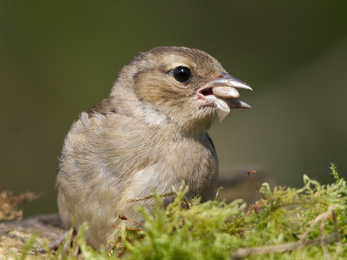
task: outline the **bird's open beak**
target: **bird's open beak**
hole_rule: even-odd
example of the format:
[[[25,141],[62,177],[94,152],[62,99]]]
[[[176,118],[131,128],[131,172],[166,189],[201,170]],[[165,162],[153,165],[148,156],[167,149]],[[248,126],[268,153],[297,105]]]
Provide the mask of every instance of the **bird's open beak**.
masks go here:
[[[242,108],[247,109],[252,107],[244,102],[239,100],[238,98],[240,95],[236,88],[241,88],[253,91],[252,88],[245,82],[225,72],[221,72],[222,76],[215,79],[211,81],[197,91],[198,97],[200,99],[208,101],[214,101],[209,104],[207,104],[211,102],[206,102],[206,106],[211,106],[215,102],[213,97],[208,97],[211,95],[215,96],[217,99],[219,98],[226,102],[229,108],[233,109],[238,108]]]
[[[209,82],[204,86],[197,91],[198,99],[202,100],[202,106],[210,106],[216,108],[219,119],[223,120],[226,115],[230,112],[230,109],[240,108],[245,109],[251,108],[251,106],[244,102],[239,100],[238,98],[240,95],[236,88],[240,88],[247,89],[252,91],[252,88],[248,84],[229,74],[221,71],[221,76]]]

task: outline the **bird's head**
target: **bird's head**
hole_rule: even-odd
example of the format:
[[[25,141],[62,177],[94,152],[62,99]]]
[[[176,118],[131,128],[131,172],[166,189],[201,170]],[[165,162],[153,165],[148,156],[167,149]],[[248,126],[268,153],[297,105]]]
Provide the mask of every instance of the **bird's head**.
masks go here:
[[[236,88],[241,88],[252,90],[248,84],[228,74],[218,61],[208,54],[200,50],[181,47],[157,47],[136,57],[127,65],[123,67],[115,84],[111,92],[111,96],[117,97],[122,104],[126,103],[123,99],[128,98],[136,112],[136,116],[143,116],[148,123],[153,124],[159,124],[172,123],[187,131],[200,129],[205,130],[209,128],[214,117],[218,117],[220,121],[234,108],[250,108],[250,106],[243,102],[238,100],[239,94]],[[123,96],[130,90],[132,97]]]

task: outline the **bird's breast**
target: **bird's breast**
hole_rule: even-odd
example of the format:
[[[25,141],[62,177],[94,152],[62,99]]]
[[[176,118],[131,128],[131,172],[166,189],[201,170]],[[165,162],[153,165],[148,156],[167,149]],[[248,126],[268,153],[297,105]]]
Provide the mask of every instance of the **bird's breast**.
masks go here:
[[[196,196],[201,196],[203,201],[210,199],[214,196],[217,176],[218,174],[218,161],[213,149],[209,147],[200,140],[190,137],[175,137],[167,140],[154,146],[155,153],[150,154],[144,153],[143,158],[150,157],[151,164],[144,168],[133,173],[131,180],[124,195],[125,199],[130,200],[135,198],[144,197],[153,193],[153,188],[160,194],[171,192],[174,187],[177,191],[183,183],[189,186],[189,190],[187,197],[192,198]]]

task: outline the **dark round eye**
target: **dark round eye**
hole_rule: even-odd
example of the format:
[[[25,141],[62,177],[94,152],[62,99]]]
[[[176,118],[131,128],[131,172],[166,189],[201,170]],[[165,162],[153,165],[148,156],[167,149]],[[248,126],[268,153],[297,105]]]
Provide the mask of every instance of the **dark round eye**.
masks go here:
[[[181,83],[185,83],[189,81],[191,78],[191,73],[189,69],[187,67],[179,66],[180,67],[176,67],[173,71],[173,75],[176,80]]]

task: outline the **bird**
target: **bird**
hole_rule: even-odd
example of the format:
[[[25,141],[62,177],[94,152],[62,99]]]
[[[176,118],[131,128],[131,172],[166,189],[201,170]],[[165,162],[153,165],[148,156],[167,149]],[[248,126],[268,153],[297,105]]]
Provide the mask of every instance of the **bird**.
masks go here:
[[[213,142],[207,131],[215,120],[223,120],[230,110],[236,108],[251,108],[248,104],[239,100],[239,93],[236,88],[252,90],[247,83],[229,74],[217,60],[204,51],[185,47],[166,46],[153,48],[149,51],[141,53],[121,69],[108,97],[104,99],[86,112],[82,112],[79,118],[72,126],[65,139],[59,162],[57,180],[59,213],[64,224],[68,229],[73,222],[76,230],[85,222],[88,227],[84,234],[87,243],[95,249],[99,249],[118,234],[119,230],[111,227],[121,225],[120,214],[143,224],[142,215],[133,208],[138,205],[151,211],[154,204],[154,200],[128,201],[150,195],[154,190],[159,194],[169,193],[183,184],[188,185],[187,200],[199,196],[201,203],[215,198],[217,188],[216,184],[218,175],[218,158]],[[161,198],[165,207],[173,201],[172,197]],[[134,222],[128,221],[127,226],[135,226]]]

